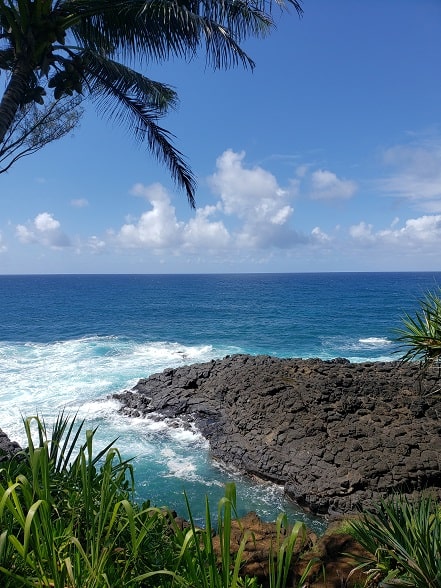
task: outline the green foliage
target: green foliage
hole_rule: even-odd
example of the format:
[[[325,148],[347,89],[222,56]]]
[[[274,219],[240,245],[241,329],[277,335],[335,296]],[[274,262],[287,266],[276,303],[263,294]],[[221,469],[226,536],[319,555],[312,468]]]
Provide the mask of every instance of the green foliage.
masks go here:
[[[396,330],[397,335],[397,341],[401,343],[405,350],[407,349],[402,358],[403,362],[419,360],[424,368],[426,368],[434,364],[438,364],[441,357],[441,287],[436,291],[427,293],[424,299],[420,301],[420,311],[416,312],[415,317],[406,314],[403,320],[403,327]]]
[[[179,550],[178,558],[175,566],[176,580],[179,584],[195,586],[202,588],[237,588],[243,586],[243,581],[240,577],[240,570],[242,562],[242,556],[248,537],[246,533],[242,539],[236,555],[232,556],[230,551],[231,523],[236,510],[236,491],[234,484],[227,484],[224,497],[219,501],[218,510],[218,529],[220,548],[220,558],[216,553],[213,541],[214,531],[208,498],[205,504],[205,524],[203,529],[196,527],[188,500],[186,499],[190,528],[182,530],[175,526],[174,532]],[[250,585],[245,579],[245,585]]]
[[[13,457],[0,471],[0,585],[4,588],[32,587],[71,588],[116,588],[192,586],[196,588],[258,588],[256,578],[243,577],[242,568],[244,550],[248,540],[253,539],[250,533],[244,532],[238,550],[233,555],[231,547],[232,520],[236,517],[236,490],[234,484],[228,484],[218,507],[217,528],[220,550],[215,550],[213,539],[214,531],[209,503],[206,499],[205,528],[196,527],[187,498],[189,527],[181,531],[168,510],[137,504],[133,499],[134,476],[130,462],[124,460],[112,443],[94,456],[93,441],[96,430],[86,430],[82,442],[83,422],[77,423],[61,414],[55,423],[50,437],[44,422],[38,416],[24,419],[28,448]],[[277,539],[270,561],[270,588],[284,588],[287,584],[296,542],[305,537],[305,526],[299,522],[289,531],[286,516],[280,516],[277,523]]]
[[[373,513],[366,513],[358,520],[351,521],[351,532],[357,541],[373,556],[360,564],[357,569],[365,569],[367,573],[366,585],[377,585],[383,588],[393,587],[438,588],[441,584],[441,513],[439,505],[429,497],[423,497],[414,503],[403,497],[395,497],[382,502]]]
[[[0,584],[5,588],[24,586],[42,586],[86,588],[132,585],[132,579],[141,569],[153,572],[158,568],[157,555],[148,548],[151,541],[157,544],[158,533],[165,548],[167,544],[167,522],[164,514],[157,509],[139,507],[130,499],[133,485],[132,465],[121,459],[117,449],[110,446],[93,456],[93,438],[96,431],[85,431],[86,442],[77,449],[82,423],[77,427],[61,414],[55,425],[50,441],[43,421],[37,418],[25,419],[25,425],[29,447],[21,457],[16,457],[0,474]],[[31,428],[34,423],[37,427],[38,444],[34,442]]]
[[[303,546],[306,541],[306,528],[303,523],[298,522],[289,530],[286,514],[281,513],[276,521],[277,535],[276,543],[269,561],[269,588],[283,588],[287,585],[289,578],[289,573],[292,567],[292,560],[296,543],[300,541]],[[312,558],[309,562],[297,584],[299,588],[303,586],[310,573],[312,567],[318,561],[318,558]]]
[[[199,53],[203,53],[208,64],[218,69],[238,65],[253,68],[255,64],[240,45],[249,37],[263,37],[274,26],[273,5],[283,9],[290,5],[301,15],[302,9],[299,0],[206,0],[194,2],[172,2],[165,0],[0,0],[0,73],[5,72],[6,88],[0,101],[0,147],[9,138],[8,134],[26,104],[44,104],[47,98],[56,101],[79,95],[91,98],[102,113],[131,131],[136,139],[145,144],[168,168],[178,185],[186,191],[189,202],[194,207],[195,179],[180,151],[172,145],[172,135],[158,124],[159,119],[177,104],[177,94],[170,86],[154,81],[132,68],[162,62],[175,57],[191,60]]]

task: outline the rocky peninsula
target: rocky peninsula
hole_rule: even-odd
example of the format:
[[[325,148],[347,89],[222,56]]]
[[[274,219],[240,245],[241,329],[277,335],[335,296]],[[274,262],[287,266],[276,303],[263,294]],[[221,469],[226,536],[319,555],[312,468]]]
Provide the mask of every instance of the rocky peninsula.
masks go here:
[[[213,458],[253,476],[283,484],[287,495],[301,506],[317,514],[349,513],[370,507],[382,497],[393,492],[414,495],[428,490],[441,497],[441,396],[438,389],[441,384],[438,372],[422,377],[417,365],[393,362],[353,364],[342,358],[326,361],[315,359],[283,359],[266,356],[232,355],[219,360],[169,369],[139,381],[133,389],[114,396],[121,402],[121,412],[129,416],[157,414],[159,418],[172,417],[194,422],[209,442]]]

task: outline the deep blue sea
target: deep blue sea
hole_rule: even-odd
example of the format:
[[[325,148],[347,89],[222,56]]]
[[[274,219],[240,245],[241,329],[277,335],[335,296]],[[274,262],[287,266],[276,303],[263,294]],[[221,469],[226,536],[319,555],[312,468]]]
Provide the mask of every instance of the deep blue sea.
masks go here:
[[[274,519],[280,510],[287,510],[294,518],[305,518],[304,514],[285,502],[280,487],[247,480],[220,464],[211,461],[207,444],[198,432],[169,426],[168,422],[125,418],[118,414],[118,405],[109,395],[132,387],[141,378],[170,367],[218,358],[234,353],[267,354],[282,357],[345,357],[355,362],[395,359],[394,332],[406,312],[412,314],[425,293],[441,284],[441,273],[360,273],[197,275],[110,275],[0,276],[0,427],[13,439],[24,443],[22,416],[41,414],[49,424],[62,409],[85,419],[90,426],[98,426],[97,449],[118,436],[117,445],[124,456],[134,458],[138,496],[159,505],[169,505],[185,516],[183,492],[187,493],[197,518],[203,514],[206,494],[214,504],[222,496],[224,482],[233,480],[237,482],[240,514],[255,509],[265,520]]]

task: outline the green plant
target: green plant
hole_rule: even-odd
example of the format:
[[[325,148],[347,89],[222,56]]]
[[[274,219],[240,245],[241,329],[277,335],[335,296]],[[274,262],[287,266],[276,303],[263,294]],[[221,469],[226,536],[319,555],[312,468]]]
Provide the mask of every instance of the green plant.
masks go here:
[[[402,344],[401,349],[408,349],[402,357],[402,361],[406,362],[408,361],[419,360],[424,368],[428,367],[434,364],[438,364],[441,357],[441,288],[434,292],[428,292],[423,300],[420,301],[420,311],[413,317],[406,313],[403,319],[403,328],[396,329],[397,337],[397,341]]]
[[[5,588],[20,586],[37,586],[95,588],[133,585],[133,578],[142,571],[147,576],[146,569],[152,576],[158,573],[157,556],[149,549],[150,541],[160,535],[166,547],[168,523],[163,512],[154,508],[142,508],[130,499],[133,486],[133,473],[131,464],[123,460],[117,450],[109,445],[94,457],[93,452],[93,438],[96,431],[86,431],[86,442],[76,448],[83,423],[76,427],[74,418],[71,422],[62,414],[56,421],[50,440],[43,420],[35,416],[24,421],[29,446],[20,459],[16,458],[0,473],[0,584]],[[31,428],[35,423],[38,442],[34,442]]]
[[[175,525],[173,537],[178,548],[178,555],[175,567],[175,581],[180,584],[193,586],[199,588],[248,588],[254,584],[251,578],[242,578],[240,574],[243,553],[247,541],[250,535],[245,532],[236,554],[231,555],[231,523],[236,514],[236,489],[234,484],[227,484],[224,497],[218,502],[218,528],[220,555],[216,552],[213,541],[214,531],[209,501],[206,497],[204,529],[196,526],[187,497],[186,502],[189,521],[189,528],[182,530]]]
[[[188,500],[187,507],[190,524],[189,529],[182,531],[175,528],[175,535],[180,546],[179,556],[176,567],[176,577],[180,583],[200,588],[253,588],[258,586],[257,579],[243,574],[242,569],[244,552],[249,541],[256,541],[250,530],[242,530],[240,541],[236,549],[232,550],[232,523],[235,518],[238,523],[236,507],[236,489],[234,484],[227,484],[224,497],[219,501],[217,529],[218,539],[218,550],[215,549],[213,524],[208,500],[207,499],[204,526],[201,530],[195,525]],[[306,537],[306,526],[299,521],[290,529],[286,515],[282,513],[278,518],[276,524],[276,539],[269,557],[269,569],[268,584],[270,588],[284,588],[292,581],[291,574],[295,546],[299,542],[304,544]],[[315,561],[310,561],[296,586],[303,586]]]
[[[24,419],[28,447],[6,463],[0,471],[0,585],[4,588],[32,587],[69,588],[125,588],[191,586],[195,588],[258,588],[257,578],[244,575],[242,565],[246,543],[255,540],[250,532],[243,531],[237,550],[232,548],[232,521],[237,518],[235,484],[227,484],[224,497],[218,503],[216,548],[213,540],[214,531],[209,502],[206,498],[205,528],[197,528],[187,499],[189,527],[181,530],[168,510],[137,504],[133,499],[134,478],[132,464],[122,458],[112,442],[95,456],[93,450],[94,430],[85,430],[85,441],[81,441],[83,424],[62,414],[57,418],[50,436],[43,420],[38,417]],[[277,537],[270,558],[269,588],[283,588],[288,584],[295,544],[306,537],[306,528],[301,522],[288,529],[286,516],[281,515],[277,522]],[[309,572],[309,565],[301,581]]]
[[[378,585],[385,588],[395,586],[422,588],[438,588],[441,584],[441,512],[438,504],[431,497],[423,497],[414,502],[402,497],[394,497],[381,502],[374,513],[364,513],[360,519],[351,521],[351,532],[356,539],[372,556],[361,563],[357,568],[366,570],[367,576],[366,585]]]
[[[296,522],[290,531],[288,524],[288,520],[286,514],[282,513],[278,516],[276,523],[276,531],[277,535],[276,542],[269,559],[269,588],[283,588],[287,586],[292,565],[292,560],[296,545],[299,541],[303,546],[306,542],[306,526],[301,522]],[[300,588],[303,586],[310,573],[313,566],[319,560],[313,557],[308,563],[304,571],[298,580],[296,585]]]

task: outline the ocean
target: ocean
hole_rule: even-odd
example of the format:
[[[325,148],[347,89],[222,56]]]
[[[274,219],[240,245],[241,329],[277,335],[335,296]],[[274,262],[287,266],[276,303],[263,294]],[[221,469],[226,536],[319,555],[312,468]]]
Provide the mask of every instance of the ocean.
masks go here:
[[[400,326],[403,315],[414,313],[421,297],[441,284],[441,273],[347,273],[204,275],[64,275],[0,276],[0,427],[14,440],[24,444],[22,417],[39,414],[49,425],[61,410],[85,420],[88,428],[98,426],[96,450],[117,438],[116,444],[124,457],[134,459],[137,499],[172,507],[185,517],[185,491],[197,521],[202,520],[206,495],[214,506],[222,496],[225,481],[237,483],[239,515],[254,509],[264,520],[274,520],[280,510],[320,531],[324,521],[309,516],[286,501],[279,486],[247,479],[224,464],[212,462],[206,440],[196,431],[170,424],[165,420],[129,419],[118,414],[118,403],[110,397],[113,393],[132,388],[139,379],[169,367],[205,361],[235,353],[268,354],[280,357],[323,358],[345,357],[354,362],[391,360],[398,358],[393,329]]]

